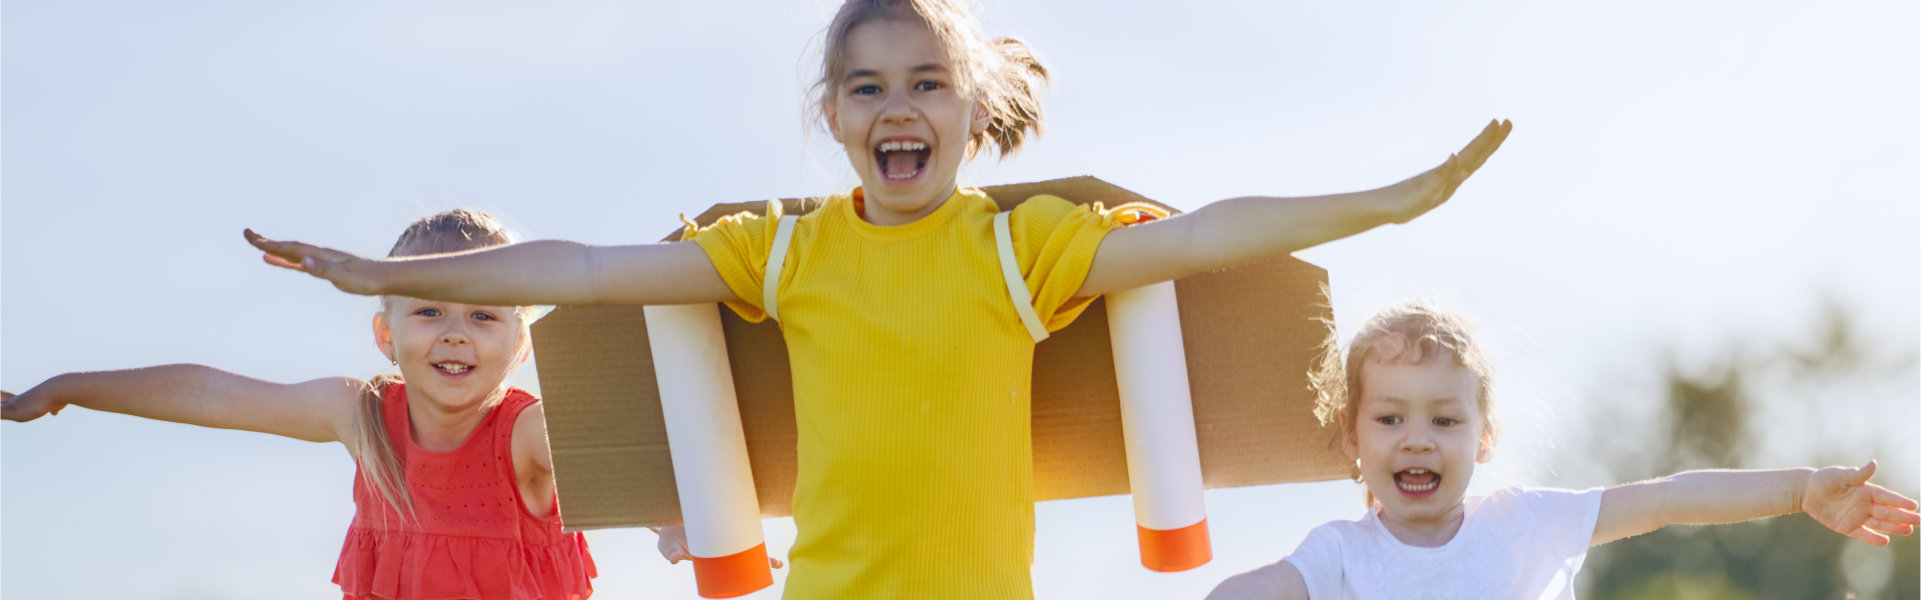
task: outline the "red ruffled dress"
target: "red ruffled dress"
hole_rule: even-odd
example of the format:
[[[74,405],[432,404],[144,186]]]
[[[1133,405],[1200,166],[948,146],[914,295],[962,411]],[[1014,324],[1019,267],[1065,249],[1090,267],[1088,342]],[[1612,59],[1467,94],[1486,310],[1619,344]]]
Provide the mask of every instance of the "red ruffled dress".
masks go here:
[[[381,399],[385,425],[404,465],[417,520],[408,522],[381,500],[357,473],[353,492],[357,511],[348,532],[333,579],[348,600],[379,598],[398,600],[579,600],[590,596],[597,571],[581,533],[563,533],[557,497],[553,514],[543,517],[530,514],[522,501],[513,471],[511,436],[518,415],[540,399],[513,388],[457,450],[432,453],[416,445],[412,438],[404,383],[390,385]]]

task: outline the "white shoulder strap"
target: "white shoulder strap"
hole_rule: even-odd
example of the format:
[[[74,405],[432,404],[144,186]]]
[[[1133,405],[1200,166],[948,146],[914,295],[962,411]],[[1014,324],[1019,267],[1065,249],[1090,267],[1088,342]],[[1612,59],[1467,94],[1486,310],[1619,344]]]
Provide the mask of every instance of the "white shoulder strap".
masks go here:
[[[777,294],[786,257],[795,224],[798,217],[794,215],[787,215],[780,219],[770,250],[763,279],[763,308],[768,316],[778,322]]]
[[[1025,328],[1036,343],[1046,339],[1050,335],[1039,318],[1033,306],[1033,299],[1019,271],[1019,267],[1012,243],[1009,223],[1010,211],[1002,211],[995,216],[993,227],[1000,265],[1011,300]]]

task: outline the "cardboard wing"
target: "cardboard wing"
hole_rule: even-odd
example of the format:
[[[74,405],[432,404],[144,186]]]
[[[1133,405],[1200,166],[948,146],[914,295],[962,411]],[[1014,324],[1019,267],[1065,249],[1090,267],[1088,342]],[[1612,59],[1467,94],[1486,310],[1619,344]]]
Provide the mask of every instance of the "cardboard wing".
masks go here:
[[[1335,444],[1334,429],[1318,424],[1305,376],[1330,328],[1331,310],[1322,294],[1327,272],[1290,256],[1178,280],[1176,287],[1205,487],[1215,488],[1347,478],[1352,467]],[[568,530],[678,524],[681,514],[642,307],[560,307],[533,325],[533,337],[557,482]],[[1037,500],[1125,494],[1129,491],[1116,379],[1105,303],[1097,300],[1076,322],[1038,345],[1035,358],[1032,426]],[[748,323],[722,307],[722,323],[759,503],[764,516],[789,516],[794,483],[796,430],[787,350],[774,322]],[[1137,201],[1176,211],[1091,176],[982,188],[1006,210],[1039,193],[1111,207]],[[727,215],[764,210],[764,201],[716,205],[694,220],[704,227]],[[783,200],[789,215],[815,209],[817,200]]]

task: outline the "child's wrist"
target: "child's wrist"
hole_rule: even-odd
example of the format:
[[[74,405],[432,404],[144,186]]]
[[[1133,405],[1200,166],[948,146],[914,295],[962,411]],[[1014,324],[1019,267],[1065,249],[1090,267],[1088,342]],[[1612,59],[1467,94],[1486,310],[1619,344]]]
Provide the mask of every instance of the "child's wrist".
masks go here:
[[[1795,485],[1790,486],[1793,492],[1790,496],[1791,505],[1786,514],[1806,512],[1806,500],[1811,491],[1814,475],[1819,470],[1810,468],[1799,468],[1790,470]]]

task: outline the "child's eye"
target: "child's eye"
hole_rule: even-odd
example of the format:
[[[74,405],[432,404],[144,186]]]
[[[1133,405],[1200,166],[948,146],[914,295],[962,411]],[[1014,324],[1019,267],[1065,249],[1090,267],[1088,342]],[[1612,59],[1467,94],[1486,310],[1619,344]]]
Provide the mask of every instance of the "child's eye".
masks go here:
[[[918,91],[936,91],[943,88],[944,86],[941,82],[928,80],[917,83],[915,89]]]
[[[488,321],[496,320],[495,316],[489,313],[481,311],[473,313],[473,318],[477,320]]]
[[[872,95],[880,93],[880,86],[869,84],[854,87],[849,93],[856,95]]]
[[[413,313],[417,315],[427,317],[436,317],[441,315],[440,311],[435,308],[423,308]]]
[[[1375,418],[1377,423],[1390,426],[1401,424],[1402,418],[1397,415],[1382,415]]]
[[[1432,421],[1435,425],[1443,427],[1451,427],[1460,424],[1461,420],[1451,417],[1437,417]]]

